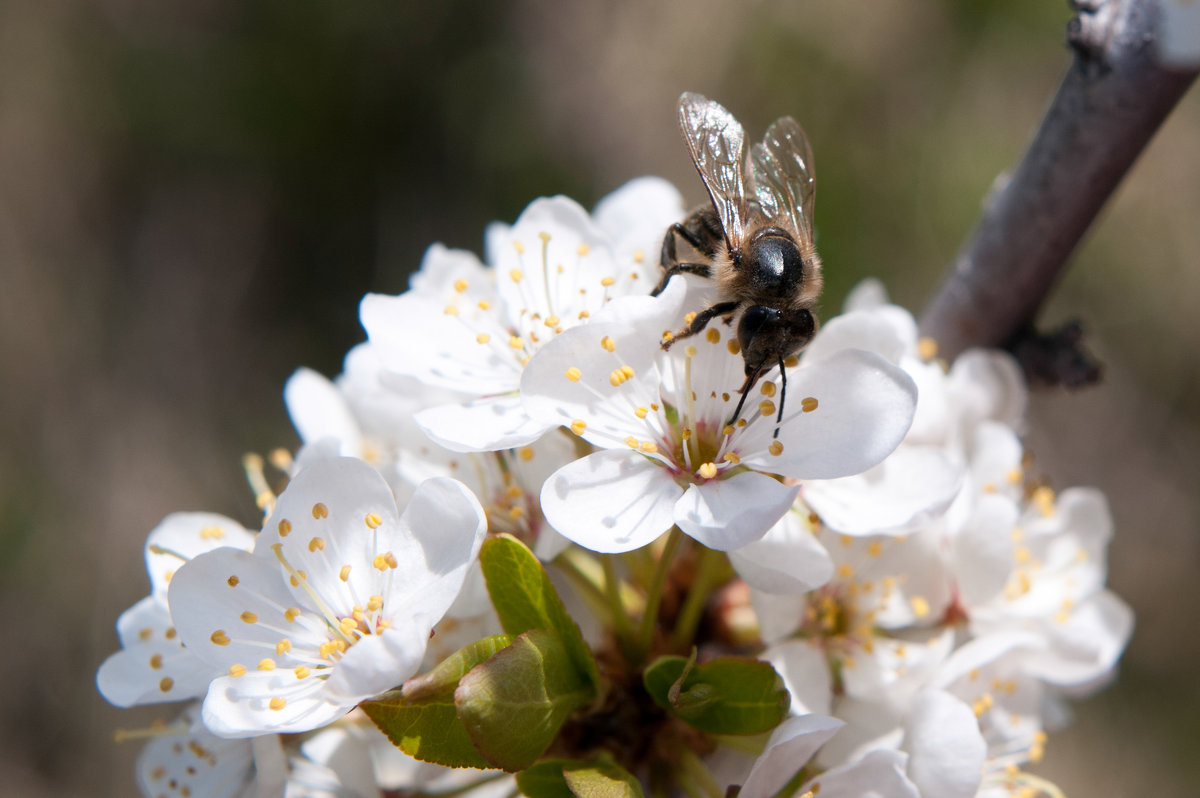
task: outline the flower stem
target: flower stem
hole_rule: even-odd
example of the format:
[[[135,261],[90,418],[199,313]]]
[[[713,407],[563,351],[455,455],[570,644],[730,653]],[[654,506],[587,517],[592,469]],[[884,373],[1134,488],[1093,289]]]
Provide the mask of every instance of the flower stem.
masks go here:
[[[620,584],[616,571],[614,555],[602,554],[600,558],[603,568],[605,583],[605,594],[607,598],[608,607],[612,617],[613,628],[620,646],[628,655],[633,649],[633,635],[632,626],[620,594]]]
[[[684,603],[677,618],[673,638],[673,647],[678,650],[686,649],[692,644],[695,633],[711,590],[721,569],[723,555],[719,552],[701,545],[699,561],[695,576]]]
[[[689,749],[684,747],[680,762],[682,767],[681,780],[683,788],[691,795],[698,793],[705,798],[721,798],[725,794],[701,759]],[[689,785],[692,789],[688,790]]]
[[[683,534],[677,526],[673,526],[660,556],[654,576],[647,592],[645,608],[638,634],[637,646],[634,652],[634,664],[639,664],[649,652],[652,647],[656,621],[663,593],[672,563],[682,541]]]

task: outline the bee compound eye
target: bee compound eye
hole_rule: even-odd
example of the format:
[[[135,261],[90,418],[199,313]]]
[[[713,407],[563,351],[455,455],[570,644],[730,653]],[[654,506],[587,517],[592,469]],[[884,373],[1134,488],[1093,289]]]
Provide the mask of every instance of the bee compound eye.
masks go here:
[[[738,341],[743,353],[753,352],[753,342],[756,336],[772,323],[777,321],[781,315],[778,310],[761,305],[753,305],[743,313],[738,325]]]

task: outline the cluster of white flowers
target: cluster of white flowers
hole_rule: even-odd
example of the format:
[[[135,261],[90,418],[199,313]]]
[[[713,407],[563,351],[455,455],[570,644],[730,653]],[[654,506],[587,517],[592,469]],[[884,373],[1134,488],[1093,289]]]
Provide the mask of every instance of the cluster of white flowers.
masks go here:
[[[508,532],[540,557],[599,662],[659,653],[756,656],[773,666],[790,696],[790,714],[769,736],[731,747],[704,735],[676,736],[689,771],[675,786],[716,797],[739,784],[742,796],[1031,796],[1054,789],[1021,768],[1042,758],[1047,730],[1067,717],[1063,697],[1084,694],[1110,679],[1132,628],[1131,611],[1103,586],[1111,518],[1102,494],[1078,487],[1057,494],[1036,479],[1018,436],[1027,394],[1016,366],[1001,352],[971,351],[948,366],[877,284],[863,284],[798,359],[757,382],[740,418],[731,422],[744,372],[736,336],[720,322],[664,351],[662,336],[713,302],[708,281],[677,277],[653,299],[663,231],[683,215],[679,194],[662,180],[632,181],[588,212],[563,197],[535,200],[513,225],[488,229],[486,265],[469,253],[432,246],[405,295],[365,297],[360,312],[369,341],[351,351],[336,382],[302,369],[288,382],[284,398],[304,445],[290,464],[287,488],[262,498],[267,517],[257,534],[222,516],[185,512],[167,517],[145,544],[152,591],[117,622],[122,647],[98,671],[99,690],[115,705],[191,701],[145,749],[137,775],[145,795],[377,795],[383,790],[511,794],[517,788],[505,773],[450,769],[410,759],[354,708],[430,668],[462,646],[501,631],[476,561],[485,536]],[[648,759],[616,762],[644,779]],[[595,756],[596,750],[557,751],[557,755]],[[632,726],[630,739],[655,732]]]

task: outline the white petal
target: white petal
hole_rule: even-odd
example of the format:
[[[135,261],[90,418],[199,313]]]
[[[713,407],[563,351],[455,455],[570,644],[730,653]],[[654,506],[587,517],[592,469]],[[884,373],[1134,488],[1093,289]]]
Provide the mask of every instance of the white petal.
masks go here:
[[[429,479],[418,487],[401,517],[401,534],[416,543],[418,549],[407,548],[404,556],[412,559],[413,570],[399,569],[395,586],[385,598],[402,603],[397,609],[406,614],[427,616],[430,627],[442,617],[459,593],[469,570],[476,559],[487,530],[486,518],[476,498],[461,482],[446,478]],[[381,544],[389,546],[400,555],[402,541],[398,539],[381,538]]]
[[[146,597],[121,615],[118,623],[123,649],[108,657],[98,670],[96,679],[98,689],[107,701],[117,706],[126,707],[143,704],[178,701],[202,696],[213,676],[221,675],[221,671],[203,662],[190,651],[182,647],[165,604],[152,597]]]
[[[639,454],[626,450],[611,450],[591,454],[560,469],[544,484],[541,494],[542,509],[547,521],[564,536],[585,548],[604,553],[616,553],[633,550],[652,542],[674,524],[674,505],[682,491],[666,470]]]
[[[758,620],[759,634],[762,640],[768,644],[780,642],[792,636],[797,630],[802,620],[807,603],[806,594],[790,594],[766,592],[751,588],[752,605]]]
[[[520,397],[514,392],[506,395],[481,398],[465,404],[442,405],[424,410],[416,414],[415,418],[422,431],[441,446],[456,452],[478,452],[521,447],[534,442],[557,424],[533,420],[526,413]]]
[[[1012,356],[999,350],[972,349],[963,353],[955,360],[950,373],[950,382],[965,425],[971,426],[985,419],[997,420],[1012,427],[1021,426],[1028,401],[1028,390],[1019,367]]]
[[[1058,616],[1049,624],[1052,647],[1049,651],[1031,655],[1026,664],[1027,671],[1048,683],[1080,692],[1089,692],[1108,679],[1132,634],[1134,623],[1133,610],[1113,592],[1104,590],[1070,611],[1065,619]]]
[[[352,706],[362,700],[397,686],[417,672],[425,653],[430,628],[398,623],[378,634],[363,636],[342,657],[326,683],[324,698],[329,701]]]
[[[179,557],[190,558],[221,547],[231,547],[243,550],[252,550],[257,536],[237,522],[220,514],[197,512],[177,512],[167,516],[148,534],[145,551],[146,568],[152,582],[152,594],[165,603],[169,582],[175,570],[181,566]]]
[[[790,711],[794,714],[831,714],[832,697],[832,679],[829,662],[824,652],[805,640],[792,640],[769,647],[760,657],[772,665],[783,680],[792,700]]]
[[[323,681],[312,676],[299,680],[291,670],[276,670],[268,672],[253,671],[239,677],[225,676],[213,681],[204,702],[203,719],[205,726],[218,736],[229,738],[248,737],[270,732],[289,733],[308,731],[332,723],[354,707],[353,703],[341,704],[324,700],[325,688]]]
[[[798,513],[789,512],[759,540],[729,553],[730,563],[744,581],[753,588],[770,593],[799,595],[825,584],[833,575],[833,562],[828,553],[809,530],[806,519]]]
[[[344,454],[355,455],[362,451],[362,436],[358,423],[355,419],[345,398],[332,382],[311,369],[302,368],[295,371],[284,386],[284,399],[293,424],[303,442],[308,443],[332,437],[342,443]]]
[[[198,722],[199,704],[184,713],[178,731],[171,729],[150,739],[137,758],[136,777],[142,794],[148,796],[164,795],[169,793],[209,798],[233,798],[242,794],[255,779],[251,743],[241,740],[224,740],[206,731]],[[197,757],[197,751],[205,754]]]
[[[428,384],[478,395],[502,394],[516,391],[521,371],[517,354],[509,345],[509,332],[496,310],[482,311],[464,301],[459,312],[447,314],[445,303],[412,291],[399,296],[367,294],[360,303],[360,320],[386,368],[397,373],[415,377]]]
[[[932,447],[904,445],[900,447],[875,468],[861,474],[834,480],[815,480],[806,482],[803,488],[804,500],[832,530],[845,534],[856,535],[879,534],[904,534],[927,524],[946,510],[958,492],[962,477],[962,469],[952,463],[945,453]]]
[[[1000,495],[985,495],[980,497],[972,517],[952,540],[955,577],[964,603],[969,607],[976,606],[994,598],[1004,587],[1014,566],[1012,533],[1017,523],[1019,512],[1014,502]]]
[[[823,325],[817,335],[804,351],[805,366],[826,358],[838,351],[850,348],[865,350],[879,354],[891,363],[898,364],[905,353],[914,346],[917,338],[915,321],[909,312],[896,306],[886,306],[877,309],[847,313],[833,318]]]
[[[784,449],[778,457],[768,454],[770,430],[760,424],[762,439],[757,447],[747,443],[747,449],[756,453],[742,457],[743,464],[765,471],[801,479],[830,479],[858,473],[879,463],[897,447],[911,424],[916,405],[916,386],[907,374],[878,355],[858,350],[842,350],[808,368],[799,368],[789,374],[785,416],[779,439]],[[803,411],[804,399],[815,398],[819,404],[810,412]]]
[[[865,278],[853,287],[846,296],[843,305],[843,312],[847,313],[860,310],[869,310],[877,308],[890,302],[886,288],[881,280],[877,278]]]
[[[675,522],[685,533],[712,549],[729,552],[760,539],[790,508],[799,490],[798,486],[789,486],[758,472],[746,471],[722,480],[714,480],[689,486],[675,506]]]
[[[973,710],[960,700],[942,690],[928,689],[918,694],[911,709],[902,746],[910,755],[907,774],[920,789],[920,798],[972,798],[978,790],[987,749]]]
[[[494,291],[491,274],[473,253],[464,250],[450,249],[439,243],[435,243],[426,250],[418,271],[410,277],[412,291],[442,300],[452,293],[459,293],[455,285],[460,280],[466,282],[472,295],[482,294],[490,297]]]
[[[739,793],[740,798],[769,798],[779,791],[817,751],[830,738],[844,725],[841,721],[819,715],[806,715],[786,719],[772,734],[763,753],[756,762]]]
[[[928,798],[904,775],[907,758],[902,752],[890,750],[871,750],[865,756],[851,763],[831,769],[803,785],[798,793],[807,790],[826,798]],[[820,790],[813,790],[818,784]]]

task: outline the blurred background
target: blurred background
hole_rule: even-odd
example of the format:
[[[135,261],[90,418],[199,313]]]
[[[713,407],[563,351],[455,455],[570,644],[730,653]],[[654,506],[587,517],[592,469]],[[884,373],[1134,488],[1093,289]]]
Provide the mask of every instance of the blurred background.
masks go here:
[[[773,118],[791,113],[804,122],[816,150],[820,187],[816,221],[828,277],[827,314],[858,279],[880,275],[898,301],[918,312],[970,228],[993,178],[1019,157],[1071,58],[1062,41],[1069,9],[1044,0],[813,2],[511,3],[322,3],[302,1],[0,0],[0,557],[0,609],[18,636],[0,666],[0,764],[6,796],[131,795],[137,743],[113,744],[113,729],[141,726],[170,712],[115,710],[94,691],[94,668],[117,647],[114,620],[148,591],[141,556],[145,534],[169,511],[218,510],[253,526],[259,518],[239,467],[241,453],[297,444],[280,397],[284,380],[300,364],[334,375],[347,348],[362,339],[356,304],[365,291],[398,292],[434,240],[479,251],[486,222],[512,219],[535,196],[564,192],[588,206],[632,177],[655,173],[676,181],[692,204],[703,196],[676,129],[675,100],[685,88],[720,99],[756,136]],[[1109,584],[1136,608],[1138,625],[1117,685],[1078,706],[1076,724],[1051,738],[1041,772],[1075,795],[1191,795],[1200,781],[1200,728],[1198,531],[1200,291],[1200,98],[1194,90],[1169,119],[1104,214],[1043,314],[1047,324],[1081,316],[1107,372],[1103,385],[1077,394],[1041,393],[1033,402],[1027,442],[1056,487],[1093,484],[1108,492],[1117,520]]]

